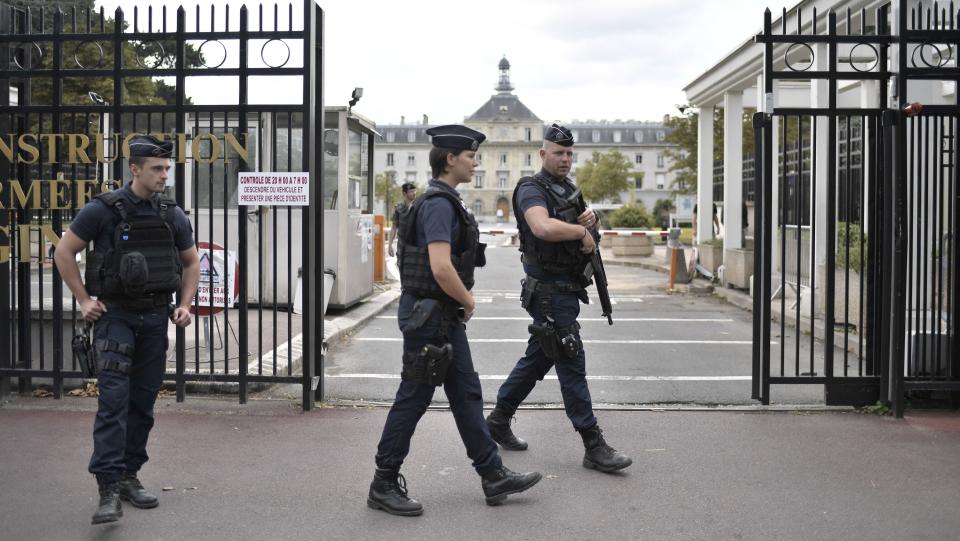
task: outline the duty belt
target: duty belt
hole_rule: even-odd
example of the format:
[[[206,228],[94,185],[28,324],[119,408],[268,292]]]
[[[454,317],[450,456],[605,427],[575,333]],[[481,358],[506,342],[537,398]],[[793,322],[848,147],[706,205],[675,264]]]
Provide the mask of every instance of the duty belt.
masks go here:
[[[132,299],[120,297],[116,298],[110,297],[99,299],[109,306],[116,306],[124,309],[137,310],[143,310],[155,308],[168,305],[172,302],[172,295],[168,294],[156,294],[136,299]]]

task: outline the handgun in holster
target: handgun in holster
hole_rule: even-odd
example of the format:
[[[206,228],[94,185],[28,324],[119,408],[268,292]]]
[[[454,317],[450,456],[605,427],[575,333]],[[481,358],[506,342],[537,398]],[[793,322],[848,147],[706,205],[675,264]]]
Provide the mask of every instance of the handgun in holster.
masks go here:
[[[561,355],[560,340],[557,334],[556,324],[550,318],[541,325],[533,324],[528,325],[528,332],[533,336],[538,338],[541,348],[547,357],[554,360],[558,360]]]
[[[442,385],[446,378],[446,374],[452,358],[452,346],[449,342],[441,346],[437,346],[430,344],[425,345],[419,353],[415,369],[415,380],[435,386]]]
[[[72,339],[72,348],[73,352],[81,371],[83,378],[93,378],[97,376],[97,364],[90,334],[91,325],[87,323],[82,328],[78,328],[76,333]]]

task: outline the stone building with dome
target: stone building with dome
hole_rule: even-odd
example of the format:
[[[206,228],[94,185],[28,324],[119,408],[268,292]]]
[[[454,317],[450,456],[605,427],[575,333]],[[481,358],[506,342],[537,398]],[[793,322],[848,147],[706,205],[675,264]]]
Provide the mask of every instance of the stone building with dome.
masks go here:
[[[494,94],[473,113],[465,117],[463,124],[488,135],[477,156],[479,163],[473,181],[460,187],[464,202],[480,220],[490,222],[515,222],[511,202],[513,189],[520,178],[531,175],[540,169],[539,151],[545,131],[554,120],[541,119],[515,95],[510,79],[511,64],[504,56],[498,64],[499,77]],[[620,194],[620,202],[640,201],[651,211],[658,199],[672,199],[671,186],[674,175],[668,171],[670,164],[664,153],[671,146],[665,140],[668,129],[660,122],[609,120],[589,121],[560,121],[572,131],[576,141],[573,170],[571,177],[575,179],[577,165],[589,159],[593,152],[620,151],[633,165],[630,175],[631,190]],[[431,177],[428,155],[431,148],[430,139],[424,132],[431,127],[428,116],[424,115],[419,121],[409,123],[403,118],[400,124],[381,124],[376,128],[380,134],[374,153],[374,174],[392,174],[397,183],[414,182],[423,187]]]

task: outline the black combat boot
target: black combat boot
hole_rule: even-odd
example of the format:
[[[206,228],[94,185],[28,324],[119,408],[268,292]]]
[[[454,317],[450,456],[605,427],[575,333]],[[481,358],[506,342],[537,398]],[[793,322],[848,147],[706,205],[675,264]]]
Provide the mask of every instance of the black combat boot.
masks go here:
[[[503,409],[498,406],[492,410],[490,414],[486,419],[489,431],[493,440],[506,450],[522,451],[528,448],[527,442],[517,437],[512,431],[510,424],[512,416]]]
[[[487,505],[495,506],[503,502],[508,495],[523,492],[541,480],[542,476],[539,472],[519,473],[514,472],[503,466],[487,474],[482,476],[482,486],[486,499]]]
[[[594,425],[592,428],[579,431],[584,443],[585,451],[583,467],[609,473],[629,467],[632,463],[632,459],[610,447],[605,441],[598,425]]]
[[[422,505],[416,500],[408,497],[405,479],[400,473],[398,469],[377,468],[369,490],[367,503],[370,508],[383,510],[391,514],[401,516],[417,516],[423,513]]]
[[[114,482],[104,483],[99,485],[99,493],[100,497],[98,509],[92,518],[92,524],[97,524],[113,522],[117,521],[123,514],[120,500],[119,487],[119,483]]]
[[[158,497],[145,490],[135,473],[125,473],[119,484],[120,492],[120,496],[123,501],[128,501],[135,507],[143,509],[154,508],[158,506]]]

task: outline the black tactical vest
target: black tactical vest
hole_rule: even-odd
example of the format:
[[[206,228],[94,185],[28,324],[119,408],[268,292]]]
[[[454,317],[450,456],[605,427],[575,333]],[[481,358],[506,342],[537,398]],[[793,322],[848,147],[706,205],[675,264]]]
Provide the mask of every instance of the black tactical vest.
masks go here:
[[[182,267],[174,240],[174,222],[176,201],[161,195],[158,213],[140,214],[119,191],[103,192],[97,197],[111,209],[117,217],[113,247],[105,252],[91,252],[88,257],[85,275],[86,288],[90,294],[103,298],[138,300],[158,294],[175,294],[180,286]]]
[[[418,297],[432,298],[457,303],[440,288],[431,270],[427,246],[417,247],[417,217],[424,201],[432,197],[444,197],[451,202],[461,223],[459,244],[463,251],[455,254],[451,243],[451,259],[456,272],[468,290],[474,286],[474,271],[476,267],[482,267],[485,263],[484,250],[485,246],[479,242],[479,230],[475,218],[467,212],[458,198],[452,194],[436,188],[429,188],[417,198],[402,218],[399,231],[398,254],[398,265],[400,270],[402,290]]]
[[[517,199],[519,188],[526,184],[535,184],[546,194],[548,217],[572,224],[577,223],[577,218],[585,209],[580,198],[567,199],[576,189],[566,178],[560,183],[553,182],[541,173],[534,176],[521,178],[513,194],[513,207],[516,211],[522,257],[524,263],[541,267],[546,273],[575,275],[581,272],[586,261],[580,250],[581,243],[577,240],[571,241],[549,242],[536,237],[525,220]]]

